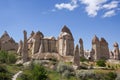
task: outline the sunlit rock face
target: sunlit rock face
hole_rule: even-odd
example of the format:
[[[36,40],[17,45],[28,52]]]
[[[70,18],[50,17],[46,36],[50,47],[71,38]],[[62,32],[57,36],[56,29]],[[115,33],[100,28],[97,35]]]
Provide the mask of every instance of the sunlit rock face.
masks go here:
[[[109,55],[110,53],[110,59],[116,60],[120,60],[120,55],[119,46],[117,42],[116,41],[113,45],[113,47],[114,47],[112,51],[110,51]]]
[[[22,54],[23,45],[23,41],[21,39],[18,45],[18,47],[17,54],[21,56]]]
[[[9,36],[9,34],[5,31],[3,35],[1,36],[0,41],[0,49],[2,50],[9,51],[13,50],[17,51],[18,47],[18,45],[14,40],[13,38]]]
[[[27,37],[27,33],[24,29],[23,33],[24,35],[23,47],[22,52],[22,56],[23,62],[27,62],[29,59],[28,50]]]
[[[28,39],[28,49],[29,49],[31,54],[33,55],[37,53],[40,53],[38,54],[42,53],[46,53],[51,52],[49,53],[56,52],[57,52],[57,39],[56,41],[55,37],[51,36],[53,37],[44,37],[43,33],[39,31],[35,33],[32,31],[31,35]]]
[[[74,51],[74,65],[79,66],[80,66],[80,59],[79,50],[79,46],[77,44]]]
[[[79,39],[80,49],[80,57],[84,57],[84,49],[83,42],[82,38]]]
[[[109,59],[109,50],[107,41],[103,38],[102,37],[99,41],[99,38],[95,35],[93,39],[92,40],[92,48],[94,52],[94,60],[105,59]]]
[[[65,26],[64,26],[61,31],[60,35],[58,37],[58,51],[60,55],[64,56],[73,55],[74,47],[74,41],[71,31]]]

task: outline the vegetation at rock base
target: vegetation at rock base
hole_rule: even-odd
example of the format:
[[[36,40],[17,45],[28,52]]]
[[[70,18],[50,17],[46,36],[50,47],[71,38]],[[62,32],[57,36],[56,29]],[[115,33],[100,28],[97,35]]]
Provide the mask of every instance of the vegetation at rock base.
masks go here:
[[[101,67],[105,67],[107,65],[105,63],[107,62],[103,59],[100,60],[99,59],[96,63],[97,65]]]
[[[8,63],[12,64],[10,63],[15,63],[17,59],[15,53],[11,53],[13,52],[9,53],[6,51],[0,51],[0,61],[1,63],[5,63],[10,64]]]
[[[119,69],[119,65],[117,65],[117,68],[116,68],[116,64],[115,66],[114,65],[110,65],[109,63],[108,68],[107,70],[101,69],[93,69],[93,68],[89,70],[89,69],[85,68],[87,69],[74,70],[73,65],[72,67],[72,63],[66,62],[60,62],[56,60],[52,59],[48,61],[50,61],[49,63],[51,64],[45,63],[47,64],[42,64],[42,65],[38,63],[36,64],[31,62],[30,66],[27,67],[29,68],[24,68],[24,65],[23,64],[19,64],[15,65],[14,63],[16,62],[16,56],[17,58],[16,54],[12,53],[13,52],[0,51],[0,80],[11,80],[12,76],[18,72],[18,71],[22,70],[24,72],[19,76],[18,76],[17,80],[120,80],[120,76],[119,71],[117,74],[116,70],[117,69]],[[106,67],[107,69],[106,61],[102,60],[98,60],[97,62],[96,60],[96,64],[101,67]],[[80,66],[84,67],[84,66],[88,67],[90,65],[85,65],[85,63],[88,64],[90,63],[86,60],[81,60],[83,61],[81,65]],[[44,65],[52,65],[52,64],[57,67],[54,68],[52,70],[49,66],[47,67]],[[115,70],[110,68],[111,66],[115,67]]]
[[[48,74],[47,76],[47,70],[41,65],[34,64],[30,66],[33,66],[29,68],[31,69],[29,69],[24,71],[24,73],[17,79],[20,80],[40,80],[38,79],[42,80],[46,80],[48,77],[47,78]]]
[[[5,65],[0,65],[0,80],[11,80],[12,75],[9,73]]]

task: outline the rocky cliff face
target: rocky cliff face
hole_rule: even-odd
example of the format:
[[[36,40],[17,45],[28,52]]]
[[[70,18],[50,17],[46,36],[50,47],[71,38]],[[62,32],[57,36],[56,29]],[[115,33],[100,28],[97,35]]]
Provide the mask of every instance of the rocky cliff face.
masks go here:
[[[5,31],[3,35],[1,36],[0,41],[0,49],[3,50],[8,51],[13,50],[17,51],[18,45],[14,40],[13,38],[9,36],[9,34]]]

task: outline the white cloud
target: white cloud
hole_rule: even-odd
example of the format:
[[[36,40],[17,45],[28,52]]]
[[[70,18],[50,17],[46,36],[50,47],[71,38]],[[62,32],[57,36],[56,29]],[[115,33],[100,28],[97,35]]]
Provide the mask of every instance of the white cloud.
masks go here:
[[[71,0],[71,3],[76,4],[77,4],[78,0]]]
[[[111,3],[103,5],[103,8],[108,9],[110,9],[117,8],[119,3],[118,1],[112,1]]]
[[[106,17],[110,17],[115,15],[115,13],[116,15],[115,10],[111,10],[107,12],[103,15],[104,19]]]
[[[62,9],[67,9],[71,11],[78,7],[77,2],[77,0],[70,0],[72,1],[68,3],[64,3],[56,4],[55,5],[56,8],[61,10]]]
[[[97,16],[99,11],[103,11],[101,10],[105,11],[104,15],[101,17],[110,17],[115,15],[117,11],[120,11],[120,7],[119,9],[120,5],[119,6],[120,2],[119,0],[110,0],[112,1],[108,0],[71,0],[70,2],[66,3],[55,4],[55,7],[60,10],[62,9],[66,9],[70,11],[72,11],[77,8],[80,7],[81,4],[86,5],[84,6],[85,8],[86,13],[87,11],[88,16],[93,17]]]
[[[86,5],[85,10],[88,14],[89,16],[94,17],[96,16],[98,12],[101,8],[102,4],[106,2],[108,0],[80,0],[82,4],[85,4]]]

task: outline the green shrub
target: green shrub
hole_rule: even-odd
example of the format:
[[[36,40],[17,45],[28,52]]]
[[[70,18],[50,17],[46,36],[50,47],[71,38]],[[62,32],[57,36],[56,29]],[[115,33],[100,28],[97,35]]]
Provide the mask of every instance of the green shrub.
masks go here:
[[[21,64],[16,64],[16,66],[20,67],[24,65],[20,63]]]
[[[62,62],[60,62],[57,67],[57,72],[59,72],[63,77],[67,77],[68,78],[72,76],[74,76],[74,70],[71,66],[66,64]]]
[[[3,63],[15,63],[17,59],[15,54],[13,53],[9,53],[5,51],[0,51],[0,62]]]
[[[99,72],[98,74],[98,72],[96,73],[92,70],[81,70],[76,72],[76,76],[78,80],[80,79],[81,80],[115,80],[116,76],[117,77],[116,73],[112,72],[104,73]],[[119,80],[120,80],[120,79],[116,79]]]
[[[35,64],[32,71],[30,72],[32,72],[32,76],[33,80],[37,80],[41,79],[42,80],[46,80],[47,78],[47,73],[46,69],[42,66],[41,65],[37,65]]]
[[[88,61],[85,57],[80,57],[80,60],[81,62]]]
[[[29,74],[22,73],[21,76],[18,76],[17,80],[31,80],[33,78],[28,75]]]
[[[6,63],[7,61],[8,53],[5,51],[0,51],[0,62],[2,63]]]
[[[8,59],[7,63],[15,63],[17,59],[15,54],[13,53],[8,53],[8,55],[7,59]]]
[[[29,68],[25,70],[24,71],[21,76],[18,77],[18,80],[46,80],[48,78],[47,71],[42,65],[40,65],[32,63],[30,68],[30,65]]]
[[[106,66],[105,62],[106,64],[106,61],[101,59],[102,60],[98,60],[96,63],[97,65],[101,67],[105,67]]]
[[[76,76],[78,80],[80,80],[78,79],[82,80],[95,79],[95,75],[94,71],[88,70],[80,70],[82,71],[77,71]]]
[[[107,76],[106,80],[115,80],[115,79],[117,76],[117,74],[113,72],[109,72],[107,75]]]
[[[11,75],[6,68],[6,66],[2,65],[0,65],[0,80],[11,80]]]

